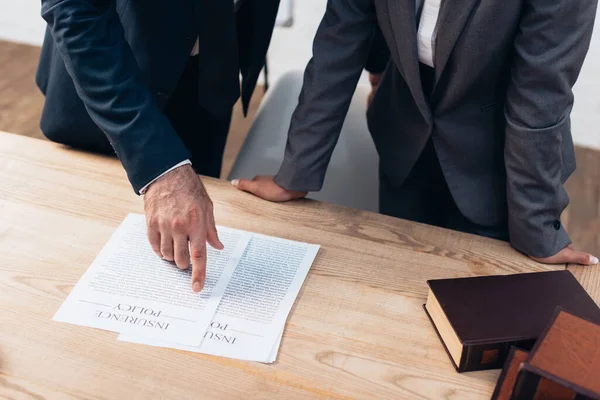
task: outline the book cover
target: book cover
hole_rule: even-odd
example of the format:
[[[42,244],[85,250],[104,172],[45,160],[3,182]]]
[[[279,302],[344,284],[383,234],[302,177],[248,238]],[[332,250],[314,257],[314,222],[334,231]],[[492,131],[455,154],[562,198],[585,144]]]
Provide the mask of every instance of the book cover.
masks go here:
[[[517,378],[521,366],[528,356],[528,352],[512,346],[508,354],[507,359],[492,396],[492,400],[509,400],[512,394]]]
[[[433,280],[427,282],[430,289],[425,309],[456,369],[460,372],[500,368],[504,365],[510,347],[514,346],[526,350],[530,350],[551,319],[558,306],[596,321],[600,321],[600,309],[570,272],[564,269],[546,272]]]
[[[600,399],[600,326],[598,322],[577,316],[558,307],[556,314],[547,330],[543,333],[525,361],[519,374],[512,398],[516,400],[534,398],[569,399]]]

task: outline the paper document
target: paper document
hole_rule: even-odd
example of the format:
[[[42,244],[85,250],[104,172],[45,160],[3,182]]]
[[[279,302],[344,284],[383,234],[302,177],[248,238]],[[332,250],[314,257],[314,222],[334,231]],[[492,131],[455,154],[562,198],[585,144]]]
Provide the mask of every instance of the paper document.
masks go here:
[[[202,344],[197,348],[186,348],[155,341],[142,335],[122,334],[118,340],[165,347],[170,347],[197,352],[253,361],[270,362],[272,350],[278,348],[282,333],[282,329],[296,297],[317,253],[319,246],[285,240],[252,233],[251,238],[232,276],[209,328],[204,335]]]
[[[224,251],[216,251],[207,245],[207,276],[205,286],[201,293],[191,292],[191,269],[181,271],[172,263],[162,260],[155,255],[147,239],[145,219],[143,215],[130,214],[117,229],[101,252],[74,288],[64,303],[55,315],[53,320],[119,332],[141,333],[145,336],[190,345],[199,345],[202,337],[211,322],[230,277],[245,249],[249,238],[242,232],[220,227],[219,236],[225,247]]]
[[[141,337],[131,336],[124,334],[119,335],[118,340],[121,341],[158,347],[171,348],[186,351],[206,354],[248,361],[253,361],[265,363],[274,363],[281,343],[283,333],[282,329],[275,344],[270,350],[267,347],[260,344],[260,337],[254,341],[259,342],[256,348],[252,347],[254,343],[247,343],[249,341],[239,340],[235,337],[225,335],[217,331],[218,328],[209,329],[210,333],[218,344],[212,343],[209,345],[202,345],[198,347],[181,345],[173,343]],[[209,335],[207,330],[205,336]]]
[[[191,291],[191,269],[180,271],[174,264],[157,258],[148,241],[144,215],[130,214],[114,233],[54,316],[54,320],[113,331],[121,333],[119,340],[204,353],[252,361],[273,362],[276,357],[287,317],[318,251],[319,246],[222,227],[216,227],[225,250],[217,251],[207,245],[207,276],[204,289],[198,294]]]

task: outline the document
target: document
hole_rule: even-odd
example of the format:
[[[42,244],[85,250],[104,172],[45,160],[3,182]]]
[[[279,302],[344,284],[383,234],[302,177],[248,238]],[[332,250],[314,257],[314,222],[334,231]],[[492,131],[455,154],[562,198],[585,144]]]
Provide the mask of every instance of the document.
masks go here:
[[[269,350],[267,347],[260,344],[260,338],[254,340],[254,343],[247,341],[248,335],[245,335],[246,340],[239,340],[235,337],[228,337],[211,326],[205,335],[205,339],[209,334],[217,341],[213,342],[206,346],[205,342],[199,347],[181,345],[142,337],[129,336],[128,334],[120,334],[117,340],[121,341],[157,347],[171,348],[186,351],[230,358],[247,361],[252,361],[264,363],[271,363],[275,362],[281,342],[283,334],[282,330],[273,348]],[[257,341],[259,346],[254,346]]]
[[[319,246],[270,237],[252,233],[251,239],[233,274],[209,327],[204,334],[202,344],[196,348],[177,346],[164,342],[158,342],[140,335],[122,334],[118,340],[164,347],[168,347],[251,361],[273,362],[276,356],[285,323],[295,299],[318,251]]]
[[[212,320],[229,280],[247,245],[250,236],[244,232],[222,227],[218,227],[218,234],[226,249],[218,252],[207,245],[207,275],[204,289],[199,294],[191,291],[191,269],[179,270],[173,263],[162,260],[154,253],[147,239],[145,216],[130,213],[114,233],[98,256],[74,288],[53,319],[58,321],[118,332],[126,332],[142,334],[147,337],[189,345],[198,345]]]
[[[130,214],[114,233],[54,316],[54,320],[112,331],[120,333],[119,340],[154,346],[166,347],[244,360],[270,363],[275,361],[289,313],[319,249],[316,245],[277,238],[219,226],[217,229],[225,250],[217,251],[207,245],[207,276],[204,289],[199,293],[191,292],[191,269],[180,271],[174,264],[158,258],[148,242],[144,215]]]

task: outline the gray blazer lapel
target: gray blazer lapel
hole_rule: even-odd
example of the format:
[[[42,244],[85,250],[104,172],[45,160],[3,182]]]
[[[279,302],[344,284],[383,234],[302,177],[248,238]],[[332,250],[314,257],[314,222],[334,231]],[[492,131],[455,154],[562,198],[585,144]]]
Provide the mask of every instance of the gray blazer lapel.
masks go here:
[[[435,69],[435,83],[436,85],[446,65],[455,45],[473,12],[480,2],[480,0],[442,0],[437,26],[437,32],[434,61]]]
[[[428,115],[429,111],[429,107],[422,89],[418,57],[416,23],[416,0],[387,0],[388,14],[390,18],[390,24],[394,34],[396,49],[396,53],[394,57],[401,73],[423,115]]]

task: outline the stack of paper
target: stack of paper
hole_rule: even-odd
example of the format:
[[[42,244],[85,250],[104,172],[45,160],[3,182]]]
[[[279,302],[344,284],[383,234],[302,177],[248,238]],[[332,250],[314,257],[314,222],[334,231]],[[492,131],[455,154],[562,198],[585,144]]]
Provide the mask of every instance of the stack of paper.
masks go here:
[[[159,259],[152,250],[147,238],[144,215],[130,214],[115,232],[55,315],[53,320],[113,331],[120,333],[119,340],[149,345],[173,348],[245,360],[271,363],[275,361],[286,320],[297,295],[319,249],[318,245],[296,242],[218,226],[219,238],[226,248],[220,252],[208,246],[207,275],[204,289],[199,293],[191,292],[191,269],[181,271],[172,263]]]

